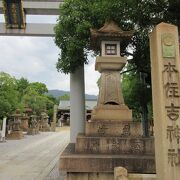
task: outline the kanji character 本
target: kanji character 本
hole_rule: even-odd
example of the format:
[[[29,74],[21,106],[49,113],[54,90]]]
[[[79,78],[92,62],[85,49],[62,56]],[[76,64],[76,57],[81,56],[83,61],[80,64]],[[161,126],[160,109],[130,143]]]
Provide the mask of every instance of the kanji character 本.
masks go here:
[[[179,92],[178,89],[179,91],[178,84],[176,83],[170,83],[168,82],[165,86],[166,93],[166,97],[179,97]]]
[[[166,65],[164,65],[165,68],[163,72],[167,72],[169,77],[173,76],[172,75],[172,73],[177,73],[178,72],[175,67],[175,65],[172,65],[170,62]]]
[[[179,117],[179,111],[180,107],[179,106],[175,106],[172,102],[171,105],[172,106],[168,106],[164,107],[167,109],[167,116],[171,119],[169,120],[176,121]]]

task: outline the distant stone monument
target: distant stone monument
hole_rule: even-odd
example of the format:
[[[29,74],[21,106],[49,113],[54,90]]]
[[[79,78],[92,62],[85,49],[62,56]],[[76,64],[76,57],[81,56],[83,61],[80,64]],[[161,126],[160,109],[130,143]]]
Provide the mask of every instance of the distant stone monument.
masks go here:
[[[7,118],[3,118],[2,127],[0,130],[0,142],[5,142],[6,128],[6,122]]]
[[[27,106],[25,106],[24,112],[22,118],[21,119],[21,123],[20,127],[22,130],[27,132],[29,127],[29,124],[28,124],[30,116],[32,113],[32,109]]]
[[[8,137],[6,138],[15,140],[22,139],[24,137],[23,132],[20,127],[21,123],[22,114],[20,112],[18,108],[15,113],[15,114],[12,115],[13,120],[12,125],[12,129],[11,133],[6,136]]]
[[[143,132],[141,122],[132,122],[132,111],[125,105],[121,89],[120,80],[120,72],[124,66],[128,58],[121,57],[121,49],[129,40],[133,36],[133,31],[122,31],[115,22],[108,22],[103,27],[98,30],[91,30],[91,37],[92,45],[96,50],[100,48],[102,54],[96,58],[96,68],[101,74],[101,79],[99,97],[97,105],[93,111],[91,120],[86,123],[85,134],[79,134],[75,144],[71,143],[68,146],[60,157],[60,170],[68,172],[67,180],[81,180],[79,179],[88,180],[114,180],[114,168],[119,167],[125,167],[129,172],[140,173],[155,173],[154,144],[153,138],[143,138]],[[117,179],[127,179],[126,174],[119,175],[117,170]]]
[[[39,133],[39,127],[37,119],[37,116],[35,115],[31,115],[30,117],[29,126],[27,134],[30,135],[35,135]]]
[[[51,123],[51,131],[55,131],[54,132],[56,131],[56,127],[57,115],[58,106],[56,105],[54,105],[53,112],[53,121]]]
[[[46,112],[42,112],[41,114],[40,125],[40,129],[39,130],[43,132],[50,131],[51,129],[49,124],[48,123],[48,119],[49,117]]]
[[[153,105],[154,126],[155,140],[156,169],[157,177],[158,180],[180,180],[180,66],[179,43],[179,36],[177,27],[173,25],[164,23],[160,23],[160,24],[156,26],[150,36],[151,51],[152,83]]]

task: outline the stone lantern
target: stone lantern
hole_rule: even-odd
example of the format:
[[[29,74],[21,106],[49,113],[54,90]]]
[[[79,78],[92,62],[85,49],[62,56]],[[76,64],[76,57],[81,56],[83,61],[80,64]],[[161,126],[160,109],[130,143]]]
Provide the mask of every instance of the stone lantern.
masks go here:
[[[32,109],[27,106],[25,106],[23,116],[21,120],[21,126],[20,126],[23,131],[28,131],[28,127],[29,125],[28,124],[30,116],[31,112],[32,114]]]
[[[113,22],[108,22],[100,30],[91,30],[92,44],[94,49],[96,50],[100,48],[101,54],[96,60],[95,69],[101,73],[101,77],[99,97],[97,104],[93,111],[91,120],[86,122],[85,134],[79,133],[76,139],[76,143],[70,143],[61,155],[60,160],[60,170],[68,172],[67,180],[78,179],[88,180],[92,179],[101,180],[109,179],[114,179],[114,169],[117,167],[125,167],[129,172],[136,173],[155,173],[154,149],[153,142],[153,138],[144,138],[141,123],[132,121],[132,111],[125,105],[121,89],[120,78],[120,72],[127,62],[127,57],[121,57],[123,50],[134,31],[123,31]],[[119,171],[116,171],[115,175],[119,178]],[[121,177],[126,179],[126,177]]]
[[[13,120],[12,125],[12,132],[8,135],[8,139],[19,139],[23,138],[23,133],[20,127],[21,123],[22,114],[20,113],[19,109],[17,109],[15,114],[12,115]]]
[[[35,135],[39,133],[38,125],[37,116],[35,115],[31,115],[30,118],[29,124],[28,135]]]
[[[119,28],[113,21],[106,23],[100,30],[95,30],[91,29],[92,46],[95,50],[100,48],[101,54],[96,59],[95,69],[101,73],[100,85],[100,89],[98,101],[97,105],[94,109],[92,113],[92,120],[132,120],[132,111],[125,105],[124,100],[122,93],[121,86],[121,81],[120,72],[123,68],[127,62],[127,58],[121,56],[121,46],[126,42],[132,37],[133,31],[124,31]]]
[[[50,131],[50,127],[48,123],[48,119],[49,117],[46,112],[42,112],[41,115],[41,120],[40,131],[45,131],[43,132]]]

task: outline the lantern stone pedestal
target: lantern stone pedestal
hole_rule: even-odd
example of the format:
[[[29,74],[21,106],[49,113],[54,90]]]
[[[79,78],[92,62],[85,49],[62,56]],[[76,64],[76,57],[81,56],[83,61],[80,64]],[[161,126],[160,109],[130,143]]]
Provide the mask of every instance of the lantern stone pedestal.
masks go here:
[[[10,140],[18,140],[24,138],[23,132],[21,131],[12,131],[11,133],[7,135],[7,139]]]
[[[90,121],[86,122],[85,134],[78,134],[75,144],[70,143],[60,157],[60,170],[68,172],[67,180],[114,180],[113,176],[114,168],[119,167],[124,167],[131,173],[155,173],[154,144],[154,138],[147,138],[143,137],[143,130],[140,122],[132,122],[132,111],[125,105],[123,95],[121,89],[120,76],[120,72],[125,65],[127,60],[126,58],[120,56],[120,42],[131,37],[132,32],[123,32],[113,21],[104,25],[101,29],[96,31],[94,30],[91,31],[92,39],[95,47],[101,46],[101,56],[97,57],[95,69],[101,73],[99,98],[97,104],[92,113],[92,117]]]

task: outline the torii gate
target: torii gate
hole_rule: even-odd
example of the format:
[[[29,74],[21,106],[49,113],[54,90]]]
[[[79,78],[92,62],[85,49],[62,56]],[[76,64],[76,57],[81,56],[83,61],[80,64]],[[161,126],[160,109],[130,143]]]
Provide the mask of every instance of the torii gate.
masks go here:
[[[55,24],[30,23],[26,23],[26,15],[59,15],[59,6],[63,4],[64,0],[23,0],[25,1],[19,0],[0,0],[0,14],[4,14],[5,18],[5,23],[0,23],[0,36],[25,36],[48,37],[55,37],[54,28]],[[73,144],[76,139],[77,133],[83,133],[85,128],[85,104],[84,71],[84,67],[80,67],[74,74],[70,74],[70,107],[71,105],[70,112],[70,139]]]

